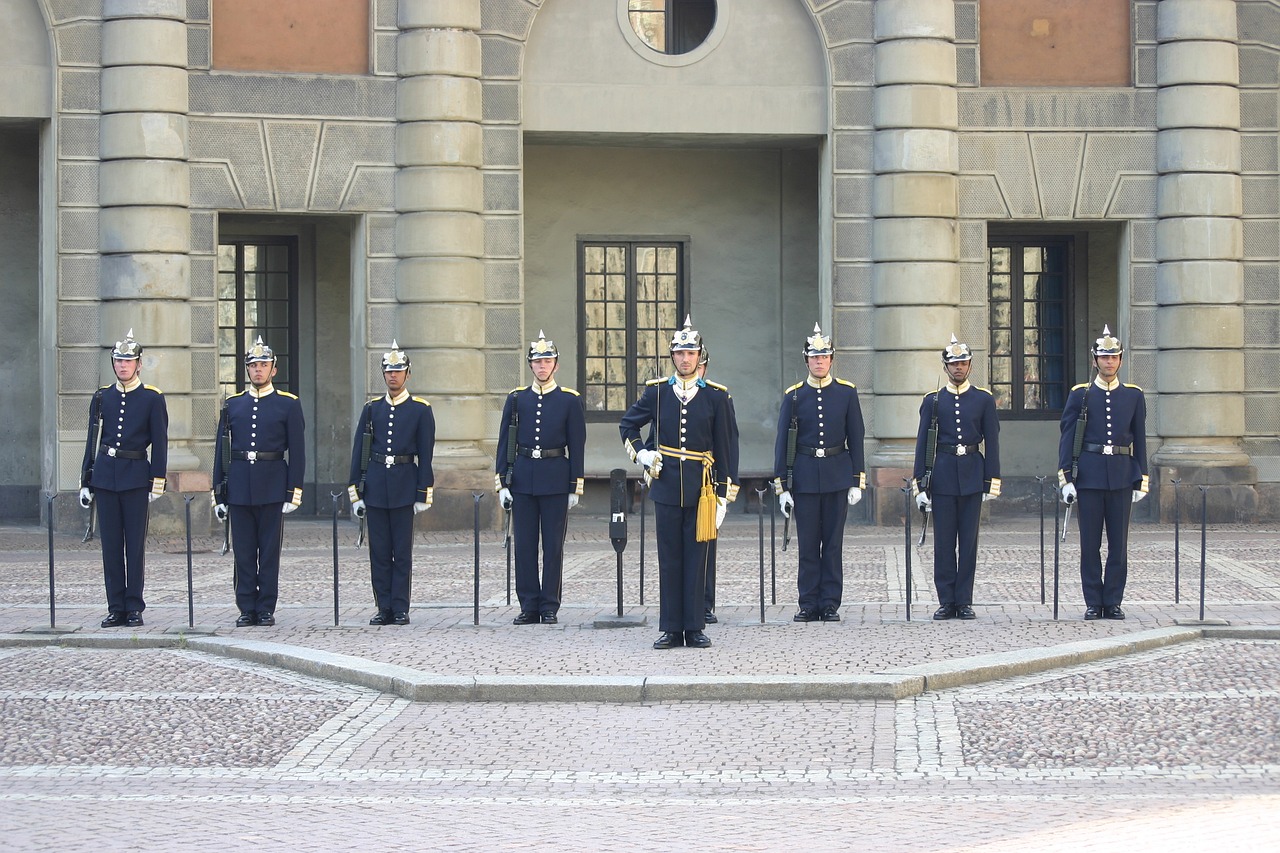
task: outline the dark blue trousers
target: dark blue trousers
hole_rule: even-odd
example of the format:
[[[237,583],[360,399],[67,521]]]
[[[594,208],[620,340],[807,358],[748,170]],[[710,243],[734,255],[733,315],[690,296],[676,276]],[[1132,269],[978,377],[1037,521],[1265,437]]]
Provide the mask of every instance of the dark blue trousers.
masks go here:
[[[282,502],[264,505],[229,505],[229,512],[235,568],[235,586],[237,606],[241,612],[273,613],[278,601],[279,565],[282,543],[283,525]]]
[[[793,510],[799,546],[798,587],[800,608],[808,610],[823,610],[829,607],[839,608],[842,600],[843,575],[842,554],[843,534],[848,511],[847,488],[832,492],[816,493],[795,493]]]
[[[120,492],[98,489],[93,493],[97,507],[99,535],[102,545],[104,578],[109,612],[143,611],[145,607],[144,596],[144,553],[148,522],[148,488],[144,487]]]
[[[708,556],[704,595],[705,610],[714,611],[715,605],[716,563],[716,540],[708,541]]]
[[[370,552],[371,576],[376,605],[380,611],[389,611],[393,613],[407,613],[410,607],[412,578],[413,506],[393,508],[366,507],[366,519]]]
[[[934,581],[940,605],[972,606],[976,564],[982,493],[961,496],[933,494],[932,502],[934,529]]]
[[[1110,607],[1122,604],[1127,578],[1127,537],[1132,504],[1132,488],[1104,490],[1077,488],[1077,511],[1081,548],[1081,563],[1080,570],[1083,596],[1087,607]],[[1104,526],[1107,538],[1107,554],[1104,571],[1101,555],[1101,545]]]
[[[660,580],[660,630],[666,632],[702,630],[705,626],[705,582],[708,563],[708,542],[696,542],[697,508],[654,503]]]
[[[568,505],[568,494],[533,495],[513,493],[512,528],[514,547],[516,590],[522,612],[545,614],[556,614],[561,604],[564,542],[566,532]],[[539,583],[538,556],[540,540],[542,555],[542,579]]]

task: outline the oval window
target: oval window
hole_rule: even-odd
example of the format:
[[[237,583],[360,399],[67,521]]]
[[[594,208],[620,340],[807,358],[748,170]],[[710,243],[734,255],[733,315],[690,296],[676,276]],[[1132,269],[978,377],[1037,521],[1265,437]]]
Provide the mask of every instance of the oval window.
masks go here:
[[[668,55],[681,55],[694,50],[704,43],[713,29],[716,22],[717,9],[715,0],[628,0],[628,18],[633,32],[652,50]]]

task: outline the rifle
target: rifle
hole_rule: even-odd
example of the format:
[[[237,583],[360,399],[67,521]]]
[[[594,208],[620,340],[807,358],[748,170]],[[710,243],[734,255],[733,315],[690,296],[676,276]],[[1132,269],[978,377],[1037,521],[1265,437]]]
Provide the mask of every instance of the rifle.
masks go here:
[[[365,429],[362,435],[361,456],[361,477],[356,491],[362,500],[366,484],[368,466],[370,461],[373,438],[372,409],[373,399],[365,404],[365,410],[362,417],[365,423]],[[366,529],[366,517],[360,517],[356,543],[356,547],[363,547]]]
[[[1084,435],[1087,424],[1088,391],[1092,383],[1092,371],[1090,371],[1090,380],[1083,392],[1080,418],[1077,420],[1073,443],[1073,452],[1071,470],[1071,482],[1074,483],[1078,474],[1078,463],[1082,448]],[[1064,517],[1063,527],[1060,541],[1065,541],[1067,529],[1073,504],[1068,502]]]
[[[229,398],[224,398],[221,414],[222,434],[222,440],[219,458],[219,469],[220,481],[217,486],[218,503],[227,506],[229,488],[228,483],[231,453],[231,426],[229,418]],[[227,516],[223,519],[224,539],[219,555],[223,557],[230,549],[229,522],[229,510]]]
[[[101,417],[102,395],[102,389],[98,389],[94,395],[91,407],[88,438],[91,443],[88,449],[90,464],[83,477],[82,486],[88,488],[92,480],[93,466],[98,450],[100,446],[103,426]],[[82,542],[87,543],[93,539],[96,510],[96,502],[90,489],[90,498],[89,515],[85,533]]]
[[[784,491],[790,492],[793,485],[793,472],[797,449],[798,419],[798,383],[792,394],[792,411],[787,434],[786,457],[786,481]],[[783,545],[782,551],[786,552],[790,539],[790,528],[791,516],[794,512],[794,501],[792,509],[784,518]]]
[[[936,454],[938,431],[938,412],[939,398],[941,387],[934,393],[930,427],[927,433],[925,453],[925,471],[918,484],[920,492],[930,495],[932,471],[936,461]],[[926,538],[930,510],[926,507],[921,507],[920,511],[922,515],[921,532],[918,547],[923,546]]]

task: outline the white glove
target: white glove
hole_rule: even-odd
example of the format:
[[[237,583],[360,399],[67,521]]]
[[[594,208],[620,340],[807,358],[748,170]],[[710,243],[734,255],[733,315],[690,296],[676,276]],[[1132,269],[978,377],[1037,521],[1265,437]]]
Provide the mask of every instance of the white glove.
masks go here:
[[[717,500],[718,505],[716,511],[716,529],[719,530],[726,516],[728,503],[727,498],[718,497]]]
[[[1138,490],[1134,490],[1133,493],[1132,502],[1135,504],[1139,502],[1145,498],[1149,493]]]
[[[1077,498],[1077,491],[1075,485],[1072,483],[1066,483],[1061,490],[1061,497],[1063,502],[1067,504],[1071,504],[1075,502]]]
[[[568,496],[568,509],[572,509],[577,506],[580,500],[580,496],[575,493],[570,493]]]
[[[996,498],[996,496],[990,493],[984,493],[982,496],[982,501],[985,502],[992,500]]]
[[[851,487],[848,492],[848,502],[849,506],[856,506],[861,500],[863,496],[863,490],[857,487]]]
[[[431,504],[424,502],[415,502],[413,506],[413,511],[415,516],[420,513],[430,508]]]
[[[90,508],[92,500],[92,496],[89,489],[86,487],[82,487],[79,492],[79,502],[81,507],[86,509]]]
[[[216,519],[220,522],[226,522],[228,515],[228,509],[226,505],[220,503],[215,505],[213,509]]]
[[[931,499],[926,492],[919,492],[916,496],[915,501],[919,510],[926,511],[931,507]]]
[[[508,488],[504,487],[499,491],[498,495],[501,507],[504,510],[510,509],[513,505],[513,498],[512,494]]]
[[[779,497],[779,506],[784,518],[789,518],[794,505],[794,501],[790,491],[783,491]]]
[[[366,514],[366,505],[362,498],[353,502],[351,506],[353,515],[359,519],[364,518]]]
[[[298,505],[291,502],[284,504],[282,508],[282,514],[290,514],[298,509]]]

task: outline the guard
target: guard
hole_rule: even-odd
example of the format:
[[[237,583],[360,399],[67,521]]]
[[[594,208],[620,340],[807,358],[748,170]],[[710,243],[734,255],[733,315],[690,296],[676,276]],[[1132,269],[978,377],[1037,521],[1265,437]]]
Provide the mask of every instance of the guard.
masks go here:
[[[412,578],[413,517],[432,506],[434,481],[432,463],[435,435],[434,417],[430,404],[424,398],[411,396],[405,387],[412,370],[410,360],[393,339],[391,350],[382,356],[382,373],[388,392],[363,406],[353,445],[348,493],[355,516],[368,519],[371,577],[377,611],[369,621],[369,625],[409,625]]]
[[[100,627],[141,627],[144,623],[144,556],[149,504],[163,494],[166,482],[168,414],[165,400],[160,389],[143,384],[139,376],[142,350],[130,329],[124,340],[116,342],[110,356],[117,381],[96,391],[90,403],[88,437],[82,466],[79,502],[86,509],[97,505],[108,612]]]
[[[787,389],[782,400],[775,451],[775,488],[783,515],[789,517],[794,507],[799,545],[798,587],[799,607],[793,622],[839,621],[843,582],[842,547],[848,508],[861,500],[866,480],[864,457],[865,427],[855,384],[831,376],[834,360],[834,344],[815,323],[814,334],[807,338],[803,353],[809,375],[806,380]]]
[[[723,387],[698,377],[698,364],[702,349],[701,337],[687,316],[683,328],[673,334],[670,352],[675,371],[672,376],[651,380],[620,422],[620,431],[628,457],[646,467],[653,481],[649,493],[655,505],[660,584],[660,635],[653,648],[666,649],[681,646],[706,649],[712,643],[705,633],[705,584],[708,565],[708,543],[715,538],[728,504],[731,431],[728,395]],[[648,423],[656,424],[656,449],[645,448],[640,432]]]
[[[562,569],[568,510],[577,505],[584,490],[585,409],[578,391],[558,385],[554,377],[558,369],[559,351],[540,329],[538,340],[530,342],[527,359],[534,380],[530,385],[512,390],[505,400],[497,443],[495,485],[502,508],[510,511],[514,538],[516,589],[521,612],[513,621],[515,625],[557,624],[562,592]],[[538,551],[541,538],[543,566],[541,583],[538,572]]]
[[[1098,374],[1093,382],[1073,386],[1062,413],[1058,478],[1063,502],[1078,503],[1078,523],[1081,547],[1081,578],[1086,620],[1126,618],[1121,606],[1127,579],[1127,537],[1132,504],[1144,499],[1150,490],[1146,454],[1146,407],[1143,389],[1117,380],[1123,357],[1123,344],[1105,328],[1090,350]],[[1104,526],[1108,542],[1105,575],[1100,551]]]
[[[283,531],[282,515],[295,511],[301,504],[305,465],[304,418],[300,401],[295,395],[274,389],[272,381],[277,371],[275,353],[259,337],[244,358],[250,387],[226,399],[217,430],[213,471],[215,514],[220,521],[230,520],[234,556],[236,600],[240,613],[235,626],[274,626]],[[226,471],[224,488],[219,472]]]
[[[994,397],[989,391],[969,384],[972,354],[967,344],[959,343],[953,333],[950,344],[942,352],[942,361],[949,380],[946,387],[925,395],[920,410],[912,486],[917,505],[922,511],[931,507],[934,521],[934,579],[939,605],[932,619],[976,619],[972,606],[981,504],[1000,496],[999,425]]]

